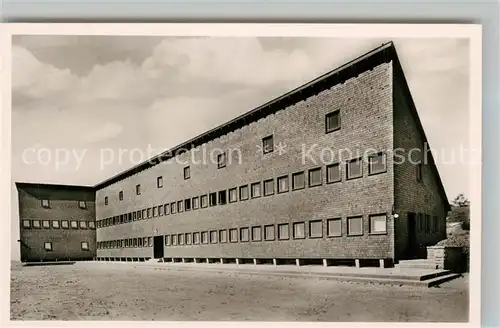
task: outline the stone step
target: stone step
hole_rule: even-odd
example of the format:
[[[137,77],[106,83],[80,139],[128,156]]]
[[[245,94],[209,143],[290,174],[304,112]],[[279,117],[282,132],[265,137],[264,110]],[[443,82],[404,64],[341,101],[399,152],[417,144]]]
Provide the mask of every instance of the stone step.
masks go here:
[[[425,269],[434,269],[432,270],[438,269],[436,264],[434,262],[424,259],[420,259],[416,260],[407,260],[401,261],[397,264],[394,266],[397,268],[406,268]]]
[[[439,285],[445,282],[461,277],[461,274],[455,273],[449,273],[449,274],[433,278],[422,282],[423,283],[427,285],[427,287],[434,287]]]

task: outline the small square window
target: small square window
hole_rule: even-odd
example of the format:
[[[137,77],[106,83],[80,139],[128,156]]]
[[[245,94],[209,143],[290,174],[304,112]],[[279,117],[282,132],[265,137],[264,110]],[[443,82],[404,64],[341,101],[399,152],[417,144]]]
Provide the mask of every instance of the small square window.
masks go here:
[[[262,231],[261,226],[255,226],[253,227],[252,228],[252,241],[261,241],[262,239]]]
[[[283,224],[279,224],[278,227],[278,239],[281,240],[288,240],[289,238],[289,224],[287,223]]]
[[[210,243],[217,243],[217,231],[215,230],[211,231],[210,232]]]
[[[183,233],[179,233],[178,236],[178,244],[180,245],[184,245],[184,235]]]
[[[46,228],[50,228],[50,221],[48,220],[43,220],[42,223],[42,227],[48,229]]]
[[[378,215],[371,215],[369,216],[370,224],[370,234],[385,234],[387,231],[387,218],[386,214],[380,214]]]
[[[384,153],[377,153],[379,154],[372,155],[368,158],[369,170],[369,175],[377,174],[379,173],[383,173],[387,171],[386,154]]]
[[[363,163],[361,158],[357,158],[359,159],[355,159],[347,161],[346,165],[347,171],[347,179],[350,179],[359,178],[363,176],[362,163]]]
[[[341,174],[341,167],[339,163],[336,163],[329,165],[326,167],[327,183],[331,183],[340,182],[342,177]]]
[[[229,201],[230,203],[238,201],[237,200],[237,188],[231,188],[233,189],[229,189]]]
[[[223,229],[225,230],[219,230],[219,239],[220,243],[227,243],[227,230]]]
[[[169,215],[170,213],[170,206],[167,202],[165,205],[164,203],[164,213],[165,215]]]
[[[163,180],[162,176],[158,176],[160,177],[157,177],[157,188],[162,188],[163,186]]]
[[[200,233],[198,232],[194,232],[193,235],[193,243],[196,244],[200,244]]]
[[[31,227],[30,220],[22,220],[23,226],[23,228],[29,228]]]
[[[89,221],[88,224],[88,228],[93,229],[95,229],[95,222],[93,221]]]
[[[173,246],[177,245],[177,236],[178,235],[174,234],[172,235],[171,236],[171,242]]]
[[[273,152],[273,146],[274,148],[273,139],[273,135],[271,135],[262,139],[262,146],[263,152],[264,154],[268,153]]]
[[[294,236],[293,234],[294,239],[304,239],[305,237],[305,223],[303,222],[295,222],[297,223],[293,223],[293,230]]]
[[[108,197],[106,196],[104,200],[105,200],[105,205],[108,205]]]
[[[152,216],[152,208],[147,208],[147,218],[151,218]]]
[[[323,222],[324,221],[320,220],[309,221],[309,234],[310,238],[322,238],[323,236]]]
[[[122,201],[123,199],[123,191],[120,191],[119,194],[119,200]]]
[[[239,187],[239,193],[240,201],[249,199],[248,185],[244,185]]]
[[[184,168],[184,179],[186,180],[190,178],[190,168],[191,167],[187,166],[185,167]]]
[[[86,209],[86,202],[84,201],[79,201],[78,204],[79,208],[84,209]]]
[[[69,222],[66,220],[62,220],[61,223],[61,227],[64,229],[69,229]]]
[[[358,236],[363,235],[363,223],[362,216],[357,216],[359,217],[351,217],[347,218],[347,230],[348,236]]]
[[[325,119],[325,133],[329,133],[337,130],[340,129],[340,112],[341,111],[337,110],[336,111],[326,114]]]
[[[79,227],[82,229],[87,229],[87,222],[85,221],[80,221]]]
[[[186,245],[191,245],[192,243],[192,234],[190,233],[185,233],[185,241]]]
[[[308,173],[309,175],[309,179],[308,177],[309,183],[309,187],[312,187],[322,185],[322,175],[321,168],[313,168],[315,169],[310,169]]]
[[[422,181],[422,177],[423,165],[420,163],[416,165],[416,179],[419,183],[420,182]]]
[[[253,198],[257,198],[261,196],[261,186],[260,182],[256,182],[258,183],[252,183],[251,186],[251,197]]]
[[[159,205],[158,208],[158,216],[163,216],[164,214],[164,207],[163,205]]]
[[[136,195],[140,195],[141,193],[141,186],[142,185],[138,184],[136,186]]]
[[[164,239],[165,241],[165,246],[170,246],[171,244],[170,235],[165,235]]]
[[[69,223],[71,224],[71,228],[76,229],[78,228],[78,222],[73,220]]]
[[[342,223],[341,218],[333,218],[327,220],[328,237],[338,237],[342,236]]]
[[[244,228],[240,228],[240,241],[243,242],[248,242],[249,240],[249,228],[245,227]]]
[[[217,204],[217,194],[214,192],[209,194],[209,198],[210,206],[216,206]]]
[[[191,198],[187,198],[189,199],[185,199],[184,202],[184,210],[186,211],[190,211],[191,209]]]
[[[153,208],[153,217],[157,217],[158,215],[158,207],[156,206],[154,207]]]
[[[45,199],[43,199],[42,201],[41,199],[42,207],[47,208],[51,207],[50,206],[50,204],[49,200]]]
[[[202,244],[208,244],[208,231],[203,231],[201,234],[201,240]]]
[[[89,246],[88,242],[81,242],[81,249],[85,251],[88,251],[89,250]]]
[[[264,180],[264,196],[274,195],[274,179]]]
[[[274,225],[266,225],[264,228],[264,240],[269,241],[275,240],[275,229]]]
[[[219,191],[219,204],[222,205],[223,205],[227,204],[227,195],[226,190],[221,190],[223,191]]]
[[[193,210],[195,210],[199,208],[199,197],[193,197],[192,202],[192,206]]]
[[[44,248],[46,251],[50,251],[54,250],[52,248],[52,243],[50,242],[45,242],[44,244]]]
[[[226,154],[224,153],[222,153],[217,155],[217,164],[219,169],[222,168],[226,167]]]
[[[297,172],[292,175],[292,190],[297,190],[305,188],[305,176],[304,172]]]
[[[289,178],[287,174],[286,176],[282,176],[277,179],[278,191],[278,193],[282,193],[290,191],[289,190]]]
[[[238,233],[237,229],[233,228],[231,229],[229,229],[229,234],[230,242],[234,242],[233,243],[238,241]]]
[[[176,212],[176,203],[174,202],[173,201],[170,205],[170,210],[171,214],[175,214]]]
[[[208,196],[206,195],[202,195],[201,197],[200,195],[200,200],[201,208],[206,208],[208,205]]]

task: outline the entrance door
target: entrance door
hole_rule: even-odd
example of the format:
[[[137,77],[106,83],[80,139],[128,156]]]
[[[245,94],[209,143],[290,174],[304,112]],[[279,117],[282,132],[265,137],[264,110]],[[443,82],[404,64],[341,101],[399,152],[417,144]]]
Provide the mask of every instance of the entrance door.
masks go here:
[[[156,259],[163,258],[164,256],[164,236],[156,236],[154,237],[153,254],[154,252],[153,257]]]
[[[408,236],[407,255],[408,259],[413,259],[417,258],[418,250],[418,246],[416,236],[416,226],[417,222],[416,217],[417,217],[415,213],[408,213]]]

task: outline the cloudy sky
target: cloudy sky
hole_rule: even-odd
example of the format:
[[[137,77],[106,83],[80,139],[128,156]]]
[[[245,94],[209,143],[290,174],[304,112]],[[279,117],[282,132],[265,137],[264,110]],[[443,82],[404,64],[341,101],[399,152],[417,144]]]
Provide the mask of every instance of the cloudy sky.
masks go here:
[[[183,38],[110,36],[14,36],[12,52],[12,181],[93,185],[156,154],[237,116],[390,40],[380,39],[305,38]],[[464,175],[468,169],[466,163],[451,163],[453,150],[458,158],[460,147],[468,147],[469,45],[467,39],[393,39],[431,147],[445,151],[438,160],[438,167],[449,198],[469,189]],[[17,195],[14,191],[13,209],[13,238],[17,239]],[[103,149],[113,149],[115,159],[106,163],[100,160]],[[137,151],[131,159],[131,149],[141,149],[143,157]],[[59,148],[60,160],[54,159]],[[118,153],[121,148],[123,155],[119,161]]]

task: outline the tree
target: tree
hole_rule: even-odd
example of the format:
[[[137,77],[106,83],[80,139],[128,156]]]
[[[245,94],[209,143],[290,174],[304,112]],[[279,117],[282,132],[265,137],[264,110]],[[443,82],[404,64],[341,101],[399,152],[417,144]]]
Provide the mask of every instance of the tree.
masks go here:
[[[470,203],[470,201],[465,197],[466,196],[462,193],[455,197],[455,198],[452,203],[454,206],[461,207],[469,207]]]
[[[459,194],[452,202],[450,211],[448,217],[448,222],[460,222],[463,230],[470,230],[470,201],[466,198],[464,194]]]

